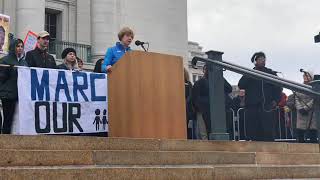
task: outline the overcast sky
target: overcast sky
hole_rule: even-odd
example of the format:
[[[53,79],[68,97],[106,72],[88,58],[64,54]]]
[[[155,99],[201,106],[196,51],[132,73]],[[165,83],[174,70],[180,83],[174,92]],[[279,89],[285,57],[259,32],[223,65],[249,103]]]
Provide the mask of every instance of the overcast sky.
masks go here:
[[[320,0],[310,0],[306,1],[296,0],[199,0],[188,0],[188,22],[189,40],[197,42],[207,50],[216,50],[224,52],[224,60],[233,62],[248,67],[253,67],[250,60],[254,52],[259,51],[264,51],[267,56],[267,66],[277,71],[283,72],[284,77],[288,79],[300,82],[303,80],[299,71],[300,68],[308,69],[320,74],[320,67],[319,63],[320,55],[320,44],[315,44],[313,38],[316,33],[320,31]],[[226,73],[227,78],[232,84],[236,84],[241,76],[231,73]]]

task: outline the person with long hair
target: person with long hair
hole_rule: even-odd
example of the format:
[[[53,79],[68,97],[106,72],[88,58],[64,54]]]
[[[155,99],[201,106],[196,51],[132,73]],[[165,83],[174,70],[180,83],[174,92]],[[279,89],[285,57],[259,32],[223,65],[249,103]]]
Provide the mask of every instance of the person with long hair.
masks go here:
[[[98,60],[97,60],[95,65],[94,70],[93,72],[100,73],[102,73],[102,64],[104,63],[104,59],[102,58]]]
[[[76,50],[72,48],[67,48],[65,49],[64,49],[61,56],[64,60],[64,62],[56,67],[58,67],[58,69],[71,70],[77,70],[79,69],[76,55]]]
[[[10,45],[9,50],[9,54],[1,59],[0,63],[6,65],[10,65],[10,67],[0,67],[0,97],[2,102],[3,110],[3,123],[2,134],[10,134],[12,126],[14,113],[15,113],[16,106],[18,99],[18,95],[17,78],[18,76],[16,67],[11,66],[28,66],[28,65],[25,59],[24,47],[24,43],[21,39],[17,39]]]

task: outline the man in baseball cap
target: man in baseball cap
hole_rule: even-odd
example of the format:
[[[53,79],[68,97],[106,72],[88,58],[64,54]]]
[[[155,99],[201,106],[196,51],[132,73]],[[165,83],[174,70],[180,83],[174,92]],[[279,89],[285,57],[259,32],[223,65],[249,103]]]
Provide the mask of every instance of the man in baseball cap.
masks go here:
[[[56,63],[54,57],[48,53],[48,50],[50,38],[50,34],[46,31],[42,31],[38,33],[37,44],[36,48],[34,50],[30,51],[26,54],[26,61],[27,61],[29,66],[32,67],[48,68],[52,68],[55,69],[56,67]]]
[[[50,34],[46,31],[42,31],[38,33],[38,39],[41,38],[50,37]]]
[[[48,49],[50,38],[50,34],[46,31],[42,31],[38,33],[38,45],[39,45],[41,49]]]

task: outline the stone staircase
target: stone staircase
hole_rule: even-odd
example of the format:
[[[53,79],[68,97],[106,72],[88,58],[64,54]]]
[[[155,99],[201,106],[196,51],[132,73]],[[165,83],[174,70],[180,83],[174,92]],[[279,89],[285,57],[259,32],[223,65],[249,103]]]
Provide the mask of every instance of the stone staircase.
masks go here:
[[[13,179],[86,179],[160,179],[256,179],[303,179],[320,178],[320,150],[318,144],[271,143],[253,142],[190,141],[180,140],[168,140],[107,138],[62,136],[5,136],[0,136],[0,180]]]

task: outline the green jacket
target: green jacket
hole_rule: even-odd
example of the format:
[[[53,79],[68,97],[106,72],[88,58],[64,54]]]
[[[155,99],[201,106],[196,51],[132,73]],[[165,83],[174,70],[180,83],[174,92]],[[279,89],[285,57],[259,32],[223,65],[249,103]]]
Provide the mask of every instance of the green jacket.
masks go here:
[[[0,98],[3,99],[8,99],[17,100],[18,98],[17,76],[17,68],[13,67],[1,67],[0,65]],[[0,64],[2,64],[14,66],[27,66],[27,64],[23,56],[18,62],[17,56],[15,54],[14,49],[12,52],[12,48],[10,48],[11,50],[8,55],[0,59]]]

